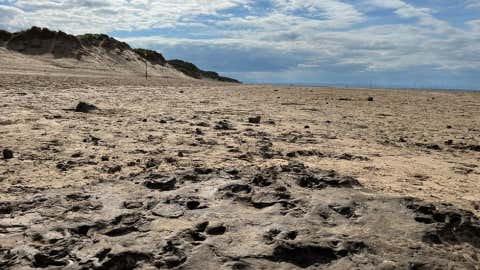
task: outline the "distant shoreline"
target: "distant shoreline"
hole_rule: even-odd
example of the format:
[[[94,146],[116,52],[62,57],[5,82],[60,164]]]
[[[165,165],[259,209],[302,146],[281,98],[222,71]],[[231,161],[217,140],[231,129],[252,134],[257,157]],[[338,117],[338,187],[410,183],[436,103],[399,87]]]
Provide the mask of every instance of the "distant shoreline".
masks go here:
[[[281,83],[250,83],[244,82],[244,85],[269,85],[273,86],[294,87],[304,87],[327,88],[352,89],[359,88],[357,89],[376,90],[402,90],[425,91],[445,91],[468,92],[480,92],[480,88],[478,89],[465,89],[457,88],[459,89],[447,88],[439,88],[419,87],[415,88],[409,87],[403,87],[381,86],[376,86],[354,85],[330,84],[321,84],[323,83],[313,84]]]

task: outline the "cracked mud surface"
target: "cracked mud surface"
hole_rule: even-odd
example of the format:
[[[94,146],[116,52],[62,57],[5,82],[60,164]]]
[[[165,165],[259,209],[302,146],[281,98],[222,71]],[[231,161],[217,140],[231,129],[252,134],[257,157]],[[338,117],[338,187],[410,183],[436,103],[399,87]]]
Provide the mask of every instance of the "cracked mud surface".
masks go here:
[[[1,74],[0,81],[0,144],[0,269],[401,269],[477,269],[480,264],[480,167],[480,97],[478,93],[450,92],[426,92],[221,85],[204,83],[152,81],[148,83],[132,78],[75,78]],[[84,113],[72,110],[81,101],[93,104],[99,109]]]

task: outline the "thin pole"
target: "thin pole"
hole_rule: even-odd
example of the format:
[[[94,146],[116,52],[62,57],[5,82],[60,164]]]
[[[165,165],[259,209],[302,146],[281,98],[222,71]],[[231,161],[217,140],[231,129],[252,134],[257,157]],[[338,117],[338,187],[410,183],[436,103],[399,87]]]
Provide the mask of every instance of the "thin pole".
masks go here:
[[[148,79],[148,64],[146,60],[145,61],[145,75],[147,81]]]

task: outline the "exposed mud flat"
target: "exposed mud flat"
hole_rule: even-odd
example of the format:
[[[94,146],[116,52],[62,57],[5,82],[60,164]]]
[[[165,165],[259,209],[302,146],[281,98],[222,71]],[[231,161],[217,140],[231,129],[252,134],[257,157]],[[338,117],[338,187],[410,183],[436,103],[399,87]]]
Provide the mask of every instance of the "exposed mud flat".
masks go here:
[[[480,245],[480,93],[470,92],[399,91],[227,85],[176,79],[154,78],[147,82],[137,77],[45,76],[0,74],[0,198],[0,269],[11,269],[359,269],[478,269]]]

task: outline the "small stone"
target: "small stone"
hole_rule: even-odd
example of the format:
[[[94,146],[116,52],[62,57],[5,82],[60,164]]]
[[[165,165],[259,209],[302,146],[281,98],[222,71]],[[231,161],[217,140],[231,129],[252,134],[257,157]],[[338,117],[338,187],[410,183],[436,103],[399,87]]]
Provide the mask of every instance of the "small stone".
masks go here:
[[[143,202],[139,201],[125,201],[123,204],[124,208],[129,209],[135,209],[142,208],[143,206]]]
[[[212,226],[208,226],[206,229],[206,233],[210,235],[223,235],[226,231],[227,228],[223,225],[214,225]]]
[[[261,120],[261,116],[257,116],[253,117],[249,117],[248,119],[248,122],[252,124],[260,124]]]
[[[78,112],[84,113],[88,113],[94,110],[95,110],[99,109],[94,105],[88,103],[82,102],[80,102],[76,107],[75,111]]]
[[[158,161],[153,159],[149,159],[146,163],[146,165],[145,163],[146,168],[152,168],[157,166],[161,163],[159,162]]]
[[[121,171],[122,169],[123,168],[119,165],[114,165],[116,166],[110,167],[107,169],[107,173],[112,174],[114,174]]]
[[[14,152],[12,150],[8,149],[3,149],[3,159],[8,160],[8,159],[12,159],[14,156]]]
[[[78,158],[82,156],[82,153],[80,152],[76,152],[72,154],[71,157],[74,158]]]
[[[374,101],[374,98],[372,97],[368,97],[368,101],[370,102]]]
[[[303,127],[306,129],[310,129],[310,127],[311,126],[307,125]]]
[[[227,120],[222,120],[218,122],[217,122],[215,126],[215,129],[218,130],[232,130],[233,128],[233,127],[232,123]]]
[[[193,210],[198,209],[199,205],[200,207],[200,202],[195,200],[191,200],[193,201],[188,201],[186,204],[186,205],[189,210]]]
[[[199,232],[204,232],[209,224],[209,222],[207,221],[203,222],[202,222],[195,225],[195,230]]]
[[[160,179],[153,179],[147,180],[144,184],[147,188],[157,190],[165,191],[169,191],[175,189],[176,182],[177,182],[175,177],[164,177]],[[154,176],[150,178],[156,178],[156,176]]]

